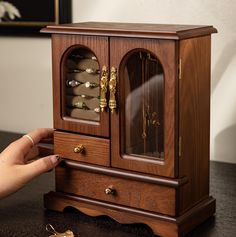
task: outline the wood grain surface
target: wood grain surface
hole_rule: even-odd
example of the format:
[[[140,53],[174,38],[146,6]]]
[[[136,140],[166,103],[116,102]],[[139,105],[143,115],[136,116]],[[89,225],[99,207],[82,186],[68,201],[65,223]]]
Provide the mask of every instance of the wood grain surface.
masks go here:
[[[106,166],[110,166],[110,142],[108,139],[92,137],[93,136],[87,136],[76,134],[56,131],[54,133],[54,152],[64,159],[68,159],[82,162],[100,165]],[[81,153],[77,153],[73,150],[80,145],[81,145],[85,148]]]
[[[198,25],[184,25],[168,24],[128,23],[122,23],[100,22],[85,22],[81,23],[70,24],[56,25],[52,25],[45,28],[40,32],[49,33],[72,34],[100,35],[119,36],[142,38],[152,38],[173,39],[175,40],[208,35],[212,33],[216,33],[217,31],[214,27],[210,26]]]
[[[180,41],[180,57],[182,61],[182,77],[180,81],[179,98],[180,103],[179,116],[180,125],[179,132],[182,139],[181,156],[179,160],[179,176],[182,177],[186,176],[189,177],[189,183],[183,188],[183,192],[180,198],[180,204],[182,210],[186,210],[208,196],[209,190],[209,153],[210,131],[210,73],[211,45],[210,36],[206,36]]]
[[[56,190],[59,191],[90,198],[107,202],[123,205],[129,207],[133,207],[154,212],[157,212],[172,216],[176,216],[176,192],[174,188],[167,187],[150,183],[143,182],[121,178],[114,177],[92,172],[85,171],[60,167],[56,168]],[[114,194],[107,195],[104,190],[109,187],[114,189]]]

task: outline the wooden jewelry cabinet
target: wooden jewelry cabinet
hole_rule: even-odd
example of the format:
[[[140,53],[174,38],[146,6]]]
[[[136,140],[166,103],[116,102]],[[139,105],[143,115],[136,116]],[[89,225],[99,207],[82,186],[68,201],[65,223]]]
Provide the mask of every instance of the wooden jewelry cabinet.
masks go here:
[[[91,216],[106,215],[121,223],[144,223],[151,227],[156,235],[171,237],[183,236],[199,224],[215,213],[215,199],[209,195],[209,143],[211,34],[217,31],[211,26],[166,25],[88,22],[73,24],[55,25],[44,28],[41,32],[52,33],[53,102],[54,120],[54,152],[65,160],[56,170],[56,190],[45,195],[45,208],[62,211],[69,205]]]

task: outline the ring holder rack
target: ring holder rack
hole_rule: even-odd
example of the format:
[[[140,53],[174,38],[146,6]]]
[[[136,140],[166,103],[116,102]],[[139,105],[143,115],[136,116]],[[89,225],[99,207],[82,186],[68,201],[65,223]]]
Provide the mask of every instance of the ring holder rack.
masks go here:
[[[99,78],[100,72],[99,68],[99,64],[96,57],[90,50],[82,48],[76,48],[70,52],[66,59],[66,65],[64,85],[65,91],[64,105],[65,107],[65,115],[77,119],[98,121],[100,120],[99,111],[100,113],[99,101],[100,97]]]

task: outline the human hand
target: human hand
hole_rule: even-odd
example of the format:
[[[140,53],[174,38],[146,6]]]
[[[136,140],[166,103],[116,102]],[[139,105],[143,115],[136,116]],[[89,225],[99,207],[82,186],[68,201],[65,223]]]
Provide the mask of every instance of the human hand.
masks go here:
[[[53,129],[40,128],[31,132],[17,140],[11,143],[0,155],[0,198],[6,197],[8,195],[17,191],[34,178],[39,175],[54,168],[60,161],[59,156],[55,155],[51,155],[46,157],[41,158],[35,161],[32,161],[38,154],[37,144],[44,139],[52,139],[53,135]]]

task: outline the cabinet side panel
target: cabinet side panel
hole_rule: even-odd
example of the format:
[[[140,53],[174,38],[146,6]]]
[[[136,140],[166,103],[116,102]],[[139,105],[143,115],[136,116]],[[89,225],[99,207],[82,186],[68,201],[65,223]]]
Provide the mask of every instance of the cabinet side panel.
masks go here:
[[[189,183],[184,186],[180,195],[180,213],[186,210],[208,196],[209,192],[209,145],[210,123],[210,71],[211,49],[211,40],[210,36],[203,36],[205,37],[194,38],[180,41],[180,58],[182,63],[181,70],[181,77],[179,85],[179,101],[180,105],[179,112],[180,112],[179,119],[180,128],[179,132],[181,137],[181,156],[179,160],[179,173],[180,177],[185,176],[189,179]]]

